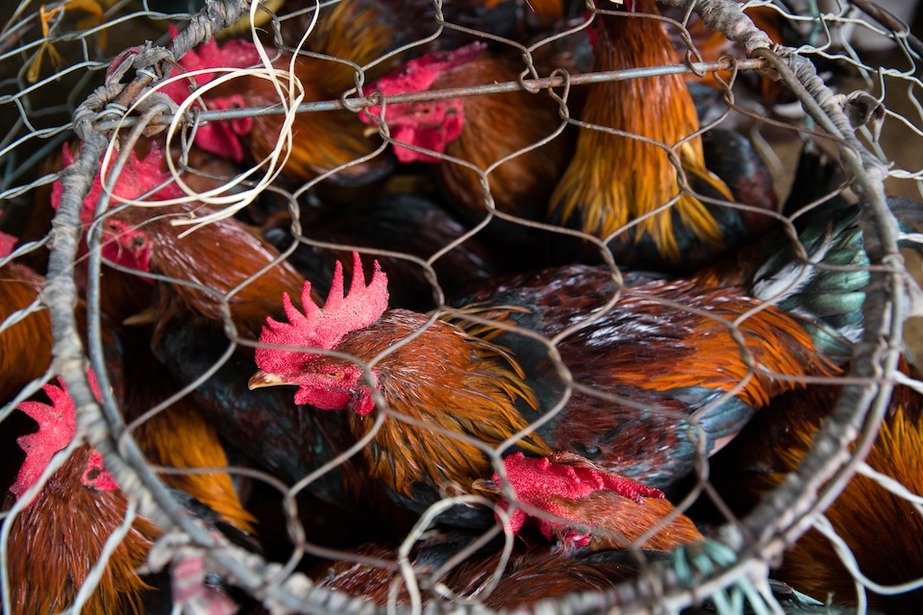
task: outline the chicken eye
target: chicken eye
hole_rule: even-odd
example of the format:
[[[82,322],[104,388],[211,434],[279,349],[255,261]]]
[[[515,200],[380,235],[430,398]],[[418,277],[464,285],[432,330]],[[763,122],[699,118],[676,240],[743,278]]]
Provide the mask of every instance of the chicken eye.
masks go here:
[[[344,373],[341,371],[331,371],[326,374],[328,378],[338,380],[342,379],[344,377]]]

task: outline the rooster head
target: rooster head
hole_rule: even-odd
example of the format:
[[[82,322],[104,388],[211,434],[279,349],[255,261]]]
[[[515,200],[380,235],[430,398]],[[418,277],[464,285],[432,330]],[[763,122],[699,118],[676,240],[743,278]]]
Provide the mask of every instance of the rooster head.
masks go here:
[[[244,150],[241,137],[249,135],[252,131],[254,122],[252,117],[245,117],[222,121],[214,121],[198,126],[195,133],[194,142],[203,151],[231,160],[236,163],[241,163],[244,158]],[[224,97],[218,97],[208,100],[207,104],[208,110],[217,110],[240,109],[246,106],[243,97],[239,94],[234,94]]]
[[[119,199],[134,200],[153,192],[153,198],[160,199],[175,198],[183,194],[175,183],[169,181],[170,175],[163,170],[163,152],[156,143],[152,143],[146,157],[140,159],[133,150],[112,188],[113,202],[111,207],[119,207]],[[119,219],[117,213],[112,216],[107,216],[102,223],[102,256],[109,261],[133,270],[148,272],[151,253],[150,241],[142,228],[137,228]],[[80,216],[84,225],[90,225],[95,219],[97,204],[103,191],[102,179],[98,174],[84,200]],[[51,204],[56,210],[59,206],[64,189],[60,179],[52,185]],[[64,166],[71,165],[76,157],[65,143],[62,154]]]
[[[216,40],[212,39],[197,48],[189,51],[180,59],[179,64],[180,69],[175,69],[171,77],[182,73],[215,68],[243,68],[258,65],[262,61],[256,47],[251,41],[240,39],[230,39],[219,45]],[[178,80],[158,87],[159,91],[168,95],[177,103],[183,102],[188,96],[190,92],[188,83],[182,80]],[[222,73],[218,72],[211,73],[204,72],[193,77],[197,86],[209,83]],[[170,34],[175,38],[177,34],[176,28],[170,25]]]
[[[76,415],[74,402],[68,393],[63,381],[59,378],[59,387],[48,383],[42,388],[52,404],[32,401],[22,402],[17,408],[39,423],[37,432],[18,437],[17,442],[26,454],[26,458],[10,491],[19,498],[37,481],[48,465],[53,455],[67,446],[73,439],[76,433]],[[92,450],[81,478],[82,485],[101,491],[109,491],[118,489],[117,484],[104,466],[102,457],[98,451]],[[94,373],[89,370],[88,377],[94,395],[99,399],[100,393]]]
[[[231,39],[220,45],[213,39],[184,54],[179,63],[179,69],[174,69],[171,78],[186,72],[216,68],[244,68],[261,64],[261,59],[256,47],[249,40]],[[240,137],[251,133],[254,119],[248,117],[225,121],[212,122],[199,126],[196,130],[194,141],[196,145],[205,151],[238,163],[243,162],[244,152]],[[223,110],[246,107],[245,99],[238,93],[222,96],[213,96],[210,92],[203,101],[208,110]],[[158,87],[158,89],[178,103],[185,101],[191,94],[189,80],[178,80]],[[207,84],[225,72],[217,71],[198,74],[191,78],[197,87]],[[177,32],[171,25],[171,34],[175,37]]]
[[[578,501],[597,492],[610,492],[615,496],[629,499],[640,504],[647,498],[663,498],[664,494],[658,489],[646,486],[620,475],[606,471],[576,454],[561,452],[542,458],[527,458],[521,451],[504,457],[505,480],[495,473],[490,480],[475,481],[475,490],[496,494],[501,493],[501,484],[508,484],[515,494],[517,505],[510,513],[510,524],[513,534],[518,533],[530,518],[534,518],[544,536],[549,539],[555,538],[561,541],[567,550],[587,545],[590,541],[594,519],[574,517],[572,505],[562,505],[566,501]],[[510,511],[510,501],[501,495],[496,504],[504,510]]]
[[[393,139],[397,142],[405,143],[439,153],[444,153],[447,145],[460,136],[464,121],[464,101],[460,99],[429,101],[391,105],[386,108],[386,119]],[[484,43],[476,42],[454,50],[434,52],[411,61],[401,68],[380,79],[370,87],[387,96],[428,90],[439,76],[480,56],[486,47]],[[439,162],[438,157],[394,144],[394,153],[400,162]],[[380,106],[373,106],[359,115],[366,124],[375,124],[371,116],[381,117],[382,110]]]
[[[311,283],[305,282],[301,298],[304,312],[295,307],[287,293],[283,295],[283,306],[288,322],[281,322],[268,317],[259,340],[262,344],[299,347],[301,351],[261,346],[256,349],[255,360],[259,370],[249,381],[250,389],[279,385],[294,385],[299,387],[294,396],[295,404],[309,404],[324,410],[351,409],[362,415],[368,414],[374,407],[369,388],[362,383],[362,370],[355,363],[336,357],[316,354],[312,349],[334,350],[346,334],[366,327],[375,322],[388,307],[387,277],[376,260],[371,281],[367,285],[359,253],[353,253],[353,276],[349,291],[344,295],[344,279],[342,263],[337,262],[331,287],[323,308],[316,306],[311,299]]]
[[[150,272],[151,242],[144,230],[119,219],[109,218],[103,223],[102,254],[104,259],[130,269],[142,272]]]

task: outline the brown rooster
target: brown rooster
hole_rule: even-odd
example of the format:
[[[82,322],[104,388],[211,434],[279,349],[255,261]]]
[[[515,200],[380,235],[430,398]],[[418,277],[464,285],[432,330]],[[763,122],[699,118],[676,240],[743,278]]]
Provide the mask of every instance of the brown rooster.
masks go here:
[[[87,445],[82,445],[53,475],[26,509],[10,521],[8,553],[17,554],[10,559],[9,579],[14,611],[25,613],[49,613],[63,610],[73,603],[91,568],[99,559],[106,539],[124,521],[127,503],[104,466],[100,454]],[[110,558],[98,590],[93,593],[85,607],[88,612],[142,613],[142,591],[152,589],[137,573],[160,530],[146,519],[139,518]],[[24,402],[18,407],[40,424],[37,432],[20,438],[19,442],[27,456],[11,492],[21,498],[46,468],[53,454],[69,444],[76,432],[75,406],[64,388],[46,384],[45,391],[53,405],[36,402]],[[41,582],[35,582],[36,574],[40,574]]]
[[[172,221],[191,220],[214,212],[197,202],[154,207],[122,206],[114,198],[102,223],[102,256],[107,261],[128,270],[129,275],[104,283],[102,303],[116,304],[108,311],[115,317],[125,318],[137,315],[119,310],[121,305],[138,306],[139,294],[144,305],[150,306],[153,292],[156,309],[145,316],[156,320],[159,329],[176,315],[190,313],[209,322],[223,323],[225,302],[232,318],[243,334],[256,334],[265,316],[265,311],[274,305],[273,297],[281,290],[291,292],[301,288],[302,277],[286,262],[272,263],[280,257],[277,250],[232,217],[219,220],[183,236],[190,227],[174,225]],[[113,189],[113,194],[123,199],[136,199],[158,187],[153,202],[185,196],[174,183],[165,183],[169,175],[162,170],[163,154],[158,146],[152,145],[147,156],[141,160],[132,152]],[[102,181],[98,176],[84,202],[81,218],[88,226],[94,219],[97,202],[102,192]],[[56,207],[64,188],[57,182],[52,193],[52,203]],[[108,296],[113,293],[127,294],[124,300],[111,300]],[[163,276],[168,280],[157,280],[144,274]],[[65,163],[70,161],[69,149],[65,148]],[[234,250],[219,249],[232,245]]]
[[[572,150],[570,133],[559,134],[554,140],[539,147],[539,143],[553,135],[563,125],[558,104],[545,91],[534,94],[521,89],[511,92],[387,106],[384,119],[395,142],[394,153],[401,163],[421,162],[436,163],[437,174],[449,195],[467,210],[483,218],[487,211],[486,198],[479,174],[462,164],[444,159],[442,155],[458,159],[486,173],[491,198],[499,211],[533,220],[544,220],[546,199],[566,167]],[[481,43],[473,43],[454,50],[435,52],[413,60],[393,73],[380,79],[369,87],[389,95],[516,81],[520,70]],[[373,107],[361,118],[370,124],[383,113],[381,107]],[[423,149],[419,151],[403,147],[401,142]]]
[[[127,502],[104,465],[100,453],[85,444],[75,450],[61,468],[54,472],[25,510],[10,521],[8,549],[17,556],[10,559],[10,587],[16,612],[47,613],[60,611],[72,604],[91,570],[102,555],[105,542],[126,517]],[[138,517],[123,540],[110,556],[98,587],[84,607],[88,612],[141,613],[162,599],[154,597],[154,583],[170,585],[167,578],[140,576],[137,569],[146,563],[149,550],[162,531],[145,517]],[[75,405],[61,382],[59,386],[48,384],[43,389],[53,405],[33,401],[20,403],[19,409],[37,422],[39,431],[20,437],[18,441],[27,456],[10,491],[20,499],[38,479],[54,454],[72,442],[76,432]],[[177,421],[178,414],[161,414],[138,431],[145,438],[140,444],[155,460],[169,457],[174,467],[220,467],[228,463],[212,429],[186,416]],[[191,488],[189,492],[174,492],[188,511],[216,528],[222,519],[236,529],[235,535],[248,531],[253,518],[242,508],[226,473],[194,476],[165,475],[164,482],[178,488]],[[229,612],[232,603],[221,587],[208,585],[194,598],[221,609],[212,612]],[[89,371],[90,386],[99,398],[95,376]],[[196,437],[194,450],[183,450]],[[35,581],[35,574],[42,574],[41,583]]]
[[[816,385],[778,398],[742,432],[741,439],[722,453],[716,464],[720,471],[715,478],[718,488],[741,513],[752,506],[758,496],[779,485],[789,472],[795,469],[810,448],[822,421],[832,410],[840,391],[840,387]],[[877,480],[858,474],[824,513],[833,530],[846,544],[863,574],[873,582],[886,586],[902,584],[918,580],[923,569],[923,519],[914,503],[885,489]],[[874,470],[897,481],[914,494],[923,493],[923,463],[919,454],[923,447],[923,396],[908,386],[900,385],[895,388],[878,436],[865,461]],[[816,529],[811,529],[787,551],[777,577],[802,592],[819,597],[833,594],[830,603],[836,606],[855,606],[857,598],[854,577],[842,563],[831,542]],[[918,611],[923,590],[918,589],[890,595],[880,594],[870,587],[867,592],[868,608],[887,613],[914,613]]]
[[[641,279],[621,289],[619,301],[605,312],[599,311],[617,292],[609,270],[580,267],[561,268],[494,283],[468,307],[474,314],[515,327],[507,334],[492,326],[454,324],[433,316],[397,309],[388,310],[387,278],[377,265],[368,284],[355,254],[351,289],[344,298],[342,274],[337,275],[323,310],[310,301],[311,284],[305,283],[302,314],[287,296],[282,299],[288,323],[268,319],[255,358],[260,371],[250,379],[250,386],[296,385],[295,404],[310,404],[321,410],[349,410],[349,425],[356,439],[371,438],[362,455],[370,477],[381,482],[397,500],[419,511],[452,490],[469,491],[472,482],[493,474],[483,446],[545,458],[556,450],[578,453],[610,472],[629,475],[647,485],[665,486],[691,470],[700,455],[711,453],[736,434],[755,409],[797,384],[802,375],[836,373],[836,368],[821,354],[804,322],[749,295],[740,287],[703,287],[696,278],[672,281]],[[605,399],[575,389],[569,398],[544,345],[515,331],[516,326],[552,337],[594,315],[592,323],[557,341],[557,350],[576,382],[606,395]],[[387,411],[381,426],[372,418],[379,394]],[[791,291],[790,303],[806,292],[804,286]],[[733,337],[731,323],[735,321],[741,345]],[[840,254],[818,247],[831,259]],[[827,279],[819,275],[815,282],[823,288]],[[561,402],[563,408],[543,417]]]
[[[575,155],[551,197],[549,210],[552,218],[608,241],[618,263],[645,269],[662,268],[691,271],[709,261],[740,238],[731,234],[745,236],[760,218],[729,207],[715,206],[690,193],[690,186],[697,194],[724,201],[735,200],[726,184],[707,169],[700,137],[694,135],[700,128],[696,110],[682,75],[668,75],[591,84],[581,120],[594,127],[583,127],[578,138]],[[654,0],[627,0],[621,12],[597,12],[593,26],[596,53],[595,72],[673,64],[674,51],[661,22],[648,14],[658,15]],[[683,181],[670,156],[672,152],[685,177]]]
[[[136,432],[141,449],[151,461],[171,468],[224,467],[228,461],[214,428],[206,423],[187,401],[183,400],[149,420],[142,423]],[[117,398],[122,400],[127,389],[130,398],[123,406],[129,416],[137,416],[165,396],[167,389],[163,389],[165,374],[151,374],[157,364],[144,352],[142,343],[124,358],[148,363],[131,376],[131,387],[126,387],[121,365],[123,345],[112,334],[117,328],[103,315],[103,342]],[[241,505],[229,476],[224,473],[200,474],[172,474],[163,474],[165,483],[205,506],[216,522],[220,520],[247,534],[252,528],[253,518]],[[160,154],[155,145],[149,158],[142,162],[133,157],[125,173],[115,185],[115,194],[129,198],[143,193],[160,182],[164,177],[157,164],[152,164]],[[3,357],[17,360],[16,373],[29,374],[33,360],[41,358],[44,347],[50,349],[51,335],[46,312],[39,312],[9,330],[14,334],[38,318],[45,321],[38,329],[45,331],[26,348],[17,348],[20,339],[10,336],[10,340],[17,340]],[[31,280],[36,292],[42,287],[43,278],[12,262],[8,267],[20,278]],[[98,178],[88,198],[83,215],[90,219],[101,190]],[[110,253],[116,261],[139,247],[138,243],[126,240],[126,250],[116,249]],[[108,270],[104,290],[110,290],[117,286],[119,272]],[[78,303],[78,326],[82,332],[85,321],[83,301]],[[140,282],[141,296],[150,297],[150,282]],[[8,420],[3,426],[5,431],[21,432],[17,426],[10,427]],[[11,247],[13,240],[4,235],[3,248]],[[3,289],[20,288],[22,284],[3,284]],[[54,200],[60,199],[60,185],[55,185]],[[64,159],[69,160],[73,157],[69,148],[64,149]],[[138,277],[125,276],[124,280],[138,282]],[[17,301],[13,300],[3,305],[17,307]],[[293,284],[300,284],[300,276],[294,275]],[[139,258],[129,264],[144,262],[145,258]],[[3,382],[15,382],[15,376]]]
[[[8,320],[15,312],[26,309],[36,301],[44,285],[44,278],[28,267],[14,262],[9,262],[0,267],[0,328],[0,345],[4,349],[0,358],[0,404],[7,402],[28,383],[44,374],[50,365],[52,341],[50,320],[46,310],[39,310],[14,323]],[[16,243],[16,238],[0,232],[0,260],[10,255]]]
[[[303,182],[374,152],[381,142],[366,135],[364,126],[352,111],[339,110],[319,113],[297,113],[291,128],[294,139],[285,147],[290,155],[282,172],[293,181]],[[249,157],[250,161],[261,162],[277,147],[285,116],[278,114],[250,116],[226,121],[217,121],[198,127],[194,143],[208,152],[240,162]],[[293,71],[293,79],[304,91],[303,102],[335,100],[355,85],[355,71],[348,63],[306,55],[293,56],[289,51],[266,50],[276,71]],[[280,98],[289,86],[289,79],[279,76],[280,91],[271,80],[251,75],[238,75],[229,82],[212,87],[212,81],[225,73],[204,73],[194,77],[197,87],[208,87],[200,99],[209,110],[270,107],[284,102]],[[371,19],[343,18],[337,20],[338,27],[322,29],[323,46],[314,51],[363,65],[377,59],[388,48],[391,37],[386,25]],[[244,40],[230,40],[220,44],[213,40],[183,55],[179,65],[186,71],[205,69],[263,67],[255,44]],[[387,159],[380,156],[339,170],[331,179],[346,184],[364,183],[379,177],[391,167]],[[190,93],[185,79],[161,86],[161,90],[179,103],[185,101]],[[334,8],[333,18],[350,9],[351,3],[341,3]]]

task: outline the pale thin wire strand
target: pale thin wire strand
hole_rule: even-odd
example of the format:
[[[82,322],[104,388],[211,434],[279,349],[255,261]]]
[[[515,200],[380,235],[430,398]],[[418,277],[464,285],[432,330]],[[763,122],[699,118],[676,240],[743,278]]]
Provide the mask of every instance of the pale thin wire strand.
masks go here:
[[[840,558],[840,562],[844,565],[854,580],[858,589],[863,589],[859,595],[861,602],[865,602],[865,589],[870,589],[876,593],[884,595],[894,595],[908,592],[923,588],[923,576],[909,582],[888,586],[877,583],[868,578],[859,568],[857,561],[845,539],[838,535],[827,517],[821,513],[813,518],[813,527],[826,537],[831,543]],[[860,607],[860,612],[865,609]]]
[[[272,84],[285,111],[275,147],[264,159],[239,175],[237,179],[226,185],[203,193],[196,192],[182,179],[171,156],[166,156],[167,165],[176,182],[186,194],[186,198],[165,199],[155,202],[126,199],[117,199],[122,203],[145,206],[171,205],[196,202],[219,206],[219,210],[207,215],[189,220],[176,219],[170,222],[179,225],[193,225],[180,238],[212,222],[232,216],[248,205],[279,176],[291,152],[293,135],[292,129],[297,107],[304,98],[304,88],[294,73],[294,64],[297,58],[297,52],[306,41],[316,21],[316,15],[311,27],[306,31],[290,61],[288,71],[274,67],[265,47],[261,42],[253,25],[259,4],[254,2],[250,8],[252,38],[263,65],[262,69],[204,69],[182,73],[164,81],[159,86],[182,81],[200,74],[227,73],[205,84],[201,85],[180,104],[167,130],[167,151],[181,125],[185,112],[200,102],[203,96],[209,91],[235,79],[247,76],[266,80]],[[264,173],[254,186],[238,192],[229,192],[244,180],[259,174],[261,169]],[[101,178],[105,184],[107,166],[118,134],[117,129],[101,165]],[[143,94],[126,112],[126,116],[144,104],[157,90],[155,89]]]

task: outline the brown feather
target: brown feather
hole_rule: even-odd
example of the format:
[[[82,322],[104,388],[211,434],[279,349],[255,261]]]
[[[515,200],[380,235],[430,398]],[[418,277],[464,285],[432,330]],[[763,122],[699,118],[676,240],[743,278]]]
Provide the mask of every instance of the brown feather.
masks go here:
[[[753,504],[750,500],[778,485],[796,468],[813,444],[813,439],[823,420],[833,409],[841,387],[816,386],[781,397],[759,414],[718,462],[718,486],[740,500],[743,510]],[[863,573],[876,583],[887,585],[904,583],[917,579],[923,570],[923,519],[911,503],[885,489],[873,479],[857,474],[824,513],[838,536],[845,541]],[[894,392],[877,438],[865,462],[877,471],[898,481],[914,494],[923,494],[923,397],[908,387],[898,386]],[[852,576],[841,562],[828,539],[812,528],[786,552],[778,578],[803,592],[821,599],[831,593],[833,605],[856,605],[856,594]],[[890,613],[914,613],[918,611],[923,589],[888,597],[868,591],[869,609]]]
[[[572,519],[583,519],[592,530],[589,547],[593,552],[631,547],[670,551],[678,546],[692,543],[705,539],[689,518],[679,513],[668,521],[664,519],[675,512],[675,507],[665,498],[646,498],[640,503],[608,490],[602,490],[578,499],[550,496],[556,511],[561,516]],[[652,529],[656,531],[643,542],[637,543],[641,536]]]
[[[172,469],[221,468],[228,466],[227,456],[219,439],[216,427],[205,420],[200,409],[187,396],[175,402],[167,408],[141,423],[134,431],[134,437],[150,463]],[[247,533],[252,532],[255,519],[242,505],[230,475],[225,472],[199,473],[181,473],[167,472],[160,475],[165,484],[186,493],[213,510],[226,522]],[[128,420],[136,419],[174,392],[178,388],[162,366],[151,357],[143,366],[138,366],[129,377],[132,384],[127,390],[124,411]]]
[[[806,376],[833,376],[841,372],[816,346],[800,317],[760,303],[741,288],[715,286],[713,278],[664,280],[636,276],[617,286],[607,268],[572,266],[489,280],[461,304],[473,314],[507,326],[465,325],[467,331],[510,349],[524,367],[546,410],[563,395],[564,387],[547,352],[538,343],[508,329],[518,326],[552,339],[592,316],[594,322],[557,340],[557,352],[577,383],[613,397],[603,399],[575,390],[564,408],[538,430],[552,449],[579,452],[611,471],[630,476],[643,484],[664,487],[693,468],[695,420],[713,438],[714,452],[741,429],[752,413],[783,392],[803,386]],[[729,397],[727,404],[715,404],[723,393]],[[600,312],[614,298],[614,304]]]
[[[441,576],[439,582],[457,594],[482,601],[485,606],[495,609],[510,609],[573,592],[609,589],[619,582],[636,577],[637,569],[615,553],[610,557],[587,557],[583,554],[573,556],[548,548],[546,544],[527,542],[517,538],[510,559],[504,563],[498,548],[473,554]],[[356,554],[367,561],[372,558],[380,561],[382,566],[374,566],[345,559],[332,564],[321,572],[320,586],[339,590],[354,596],[360,596],[380,606],[389,604],[389,594],[399,574],[396,570],[397,549],[381,545],[364,545]],[[423,548],[410,555],[421,585],[431,587],[434,581],[431,576],[460,545],[450,545],[441,552],[437,537],[424,543]],[[409,603],[409,596],[402,583],[397,594],[397,604]],[[502,572],[497,585],[489,592],[485,590],[494,574],[502,566]],[[423,593],[424,604],[429,598],[429,592]]]
[[[284,174],[292,180],[308,181],[331,169],[354,161],[375,151],[382,144],[378,136],[366,136],[366,127],[352,111],[339,110],[323,112],[304,112],[296,114],[292,127],[293,137],[290,155],[284,167]],[[322,28],[317,34],[318,42],[311,47],[320,53],[350,60],[361,66],[378,58],[386,50],[391,39],[390,30],[375,21],[367,11],[354,11],[350,8],[354,3],[343,3],[335,8],[329,23],[340,13],[351,12],[336,21],[338,27]],[[355,69],[344,62],[299,55],[294,65],[295,78],[304,89],[304,102],[336,100],[355,85]],[[244,76],[209,92],[208,98],[240,94],[246,107],[266,107],[280,104],[280,98],[272,82],[260,78]],[[252,130],[239,140],[254,161],[261,161],[276,148],[285,117],[277,115],[253,116]],[[360,177],[386,164],[384,157],[376,158],[339,171],[341,177]],[[289,71],[292,58],[291,53],[283,51],[272,65],[278,69]],[[342,28],[344,23],[355,27]]]
[[[388,19],[394,19],[394,15],[383,14],[388,8],[374,2],[365,2],[361,1],[338,3],[320,15],[315,29],[308,38],[307,44],[311,50],[355,63],[361,66],[380,59],[384,52],[393,48],[398,35],[388,24]],[[337,85],[346,88],[354,86],[353,69],[347,71],[337,71],[334,75]],[[390,64],[386,61],[371,68],[372,75],[383,73],[389,69]],[[367,74],[366,82],[370,81]],[[391,64],[397,61],[393,58]]]
[[[791,315],[743,294],[739,288],[704,289],[696,278],[666,281],[655,281],[627,288],[617,306],[618,312],[633,315],[636,327],[645,322],[670,322],[671,329],[662,334],[677,337],[671,343],[657,346],[656,362],[651,362],[650,349],[639,343],[620,343],[613,334],[612,349],[601,356],[593,368],[605,374],[605,379],[646,389],[666,390],[684,387],[704,387],[720,391],[730,391],[746,380],[745,384],[736,395],[753,408],[764,406],[774,396],[801,385],[796,378],[806,375],[832,375],[839,372],[834,365],[818,353],[808,332]],[[587,352],[584,343],[594,328],[587,328],[558,346],[567,364],[577,365],[581,354]],[[756,309],[736,326],[744,348],[732,336],[732,326],[741,316]]]
[[[574,221],[582,230],[599,237],[607,237],[631,221],[639,220],[635,233],[635,242],[649,236],[661,255],[673,262],[680,260],[680,249],[673,226],[673,215],[702,242],[720,248],[723,242],[722,231],[714,217],[698,199],[681,191],[676,169],[662,146],[651,144],[648,140],[673,148],[687,176],[703,179],[728,200],[733,200],[728,188],[706,169],[700,137],[687,138],[700,129],[693,101],[681,75],[665,76],[614,81],[591,86],[584,109],[583,121],[625,133],[615,134],[593,129],[583,129],[578,139],[576,154],[551,198],[551,213],[563,222]],[[672,64],[673,49],[660,21],[644,16],[600,15],[595,72]],[[639,2],[643,11],[657,14],[654,2]],[[677,201],[664,211],[653,212],[678,197]]]
[[[923,569],[923,520],[910,502],[889,492],[872,479],[856,475],[825,514],[836,532],[846,543],[856,558],[861,571],[875,582],[888,585],[910,582],[919,578]],[[923,419],[919,394],[909,393],[917,399],[909,400],[899,393],[889,409],[890,415],[882,426],[876,443],[865,460],[872,468],[900,482],[914,494],[923,494]],[[781,578],[810,595],[823,596],[832,591],[835,604],[855,604],[855,589],[851,575],[841,563],[829,541],[815,530],[810,530],[785,555]],[[915,612],[923,595],[923,589],[888,597],[869,592],[869,607],[891,613]],[[794,469],[812,444],[813,430],[797,427],[794,433],[800,441],[794,448],[777,451],[786,467]],[[766,477],[774,486],[783,478],[784,474],[773,474]]]
[[[210,209],[189,204],[154,208],[129,207],[112,217],[144,232],[151,246],[150,271],[184,282],[172,284],[159,282],[159,299],[158,320],[162,327],[172,316],[185,310],[212,322],[223,322],[222,300],[226,298],[232,318],[243,334],[257,335],[267,315],[278,309],[278,298],[284,291],[299,297],[303,282],[302,277],[285,261],[269,266],[280,255],[273,246],[250,231],[237,220],[230,218],[211,223],[185,236],[179,236],[190,227],[171,225],[172,220],[188,218],[193,211],[200,216],[211,213]],[[227,296],[236,286],[246,282],[245,286],[232,295]]]
[[[545,91],[532,95],[522,89],[507,93],[464,97],[464,126],[459,137],[447,145],[445,154],[466,161],[483,171],[500,160],[521,150],[531,149],[503,163],[488,175],[490,191],[497,209],[524,218],[543,221],[546,216],[545,202],[568,164],[573,148],[571,133],[566,131],[542,147],[533,147],[554,133],[561,123],[558,105]],[[444,73],[434,81],[431,89],[456,88],[503,82],[515,81],[519,75],[501,59],[486,54]],[[439,165],[439,177],[452,197],[470,211],[486,214],[485,198],[478,174],[462,165],[446,161]]]
[[[48,312],[43,309],[10,326],[0,333],[0,347],[4,348],[0,356],[0,403],[4,403],[15,395],[25,385],[45,373],[51,362],[52,335]],[[44,285],[44,279],[26,266],[15,263],[10,263],[0,268],[0,323],[5,324],[11,314],[30,305],[36,300]]]
[[[458,436],[465,435],[493,448],[529,424],[516,406],[517,401],[533,409],[538,405],[535,396],[522,379],[522,373],[506,351],[492,344],[471,337],[452,325],[437,320],[412,344],[395,349],[377,364],[378,384],[387,405],[399,416],[405,416],[459,435],[455,437],[404,423],[390,415],[363,452],[368,463],[370,476],[383,482],[397,493],[409,496],[412,483],[423,482],[448,490],[459,487],[467,492],[472,481],[492,475],[491,466],[481,450]],[[367,361],[393,344],[421,328],[427,320],[427,316],[402,310],[391,310],[371,326],[345,336],[336,349]],[[350,426],[357,438],[366,435],[373,425],[374,415],[363,417],[350,412]],[[530,435],[518,441],[517,446],[534,454],[546,455],[551,452],[538,436]],[[409,385],[403,375],[410,372],[433,379],[430,386]],[[444,386],[442,378],[452,378],[452,387]],[[403,450],[414,451],[412,455],[394,454]],[[419,345],[428,348],[426,353],[418,352]]]

